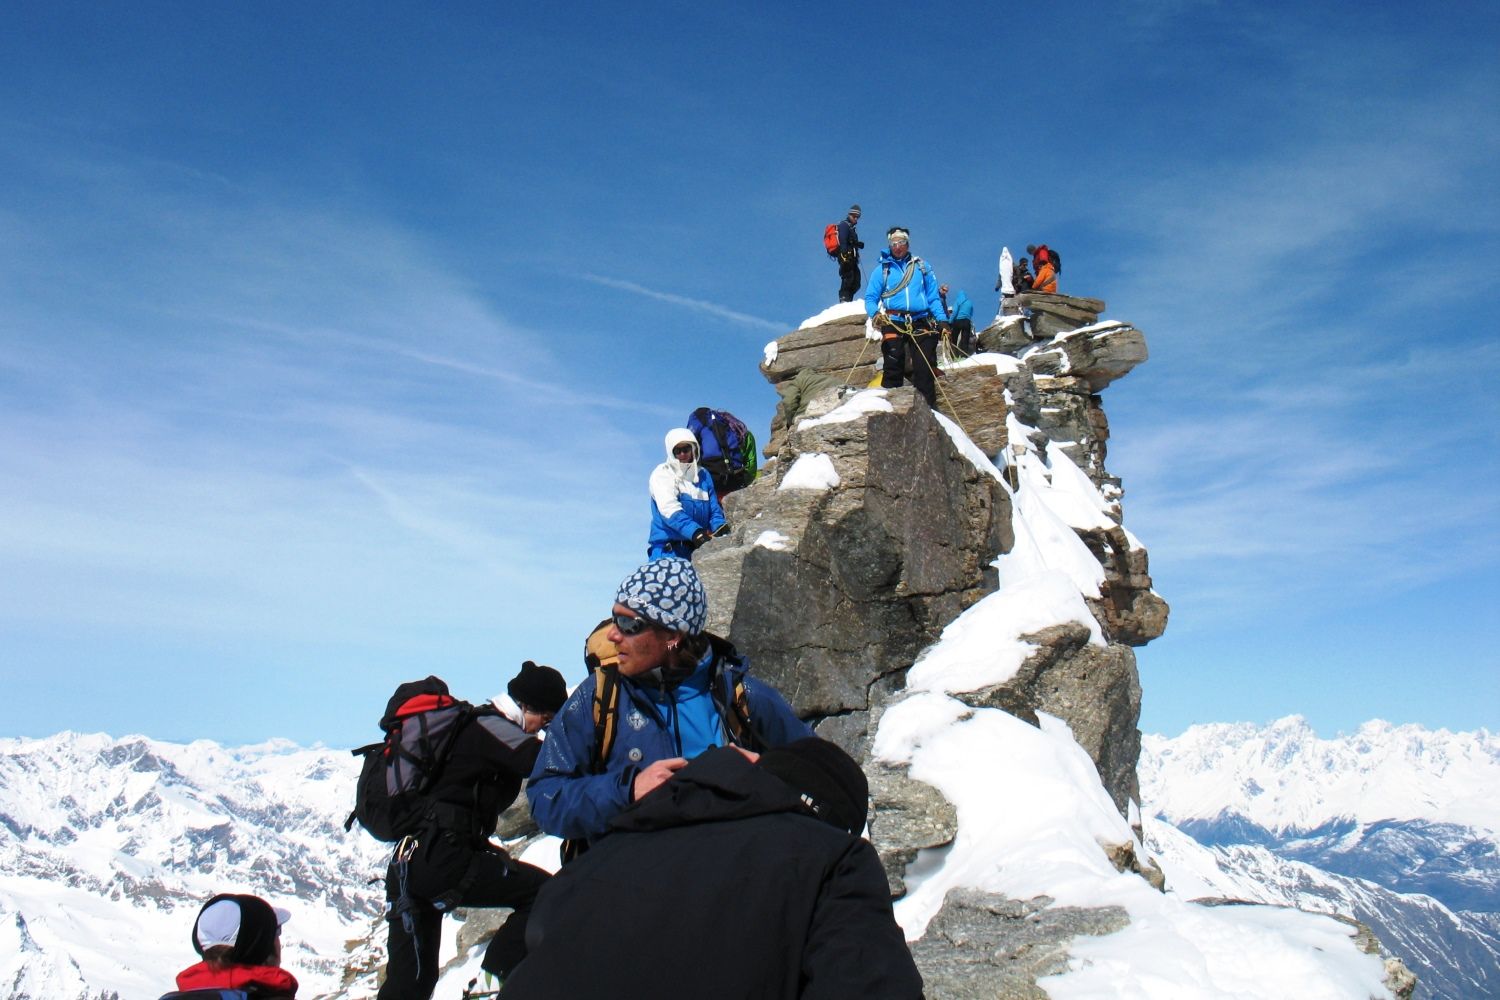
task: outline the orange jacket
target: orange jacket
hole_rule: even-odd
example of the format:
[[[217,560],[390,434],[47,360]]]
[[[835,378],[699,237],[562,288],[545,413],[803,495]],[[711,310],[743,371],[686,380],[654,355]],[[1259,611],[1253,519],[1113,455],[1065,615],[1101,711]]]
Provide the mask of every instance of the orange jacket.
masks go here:
[[[1054,267],[1049,259],[1040,265],[1035,276],[1031,290],[1036,292],[1051,293],[1057,293],[1057,281]]]

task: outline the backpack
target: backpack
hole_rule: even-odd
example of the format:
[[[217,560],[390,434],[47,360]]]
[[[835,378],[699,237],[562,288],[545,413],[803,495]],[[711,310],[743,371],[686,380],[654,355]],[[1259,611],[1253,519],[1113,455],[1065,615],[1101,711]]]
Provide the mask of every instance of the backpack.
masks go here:
[[[837,256],[839,249],[839,223],[832,223],[825,227],[823,240],[825,248],[829,256]]]
[[[356,821],[377,839],[392,844],[419,830],[426,821],[434,818],[426,798],[444,769],[458,733],[476,710],[470,703],[450,697],[446,683],[433,675],[423,680],[400,685],[389,701],[380,725],[386,734],[384,740],[351,751],[352,755],[365,757],[356,789],[355,807],[344,824],[346,832]]]
[[[758,473],[758,456],[754,435],[743,422],[726,411],[719,411],[706,407],[699,407],[690,414],[686,426],[693,433],[699,444],[700,462],[710,473],[717,493],[721,497],[753,482]]]
[[[590,634],[585,643],[585,663],[595,680],[592,702],[592,715],[594,727],[593,751],[587,769],[588,774],[600,774],[604,772],[618,732],[619,705],[620,697],[617,653],[613,644],[604,637],[613,625],[612,619],[604,619]],[[728,706],[721,706],[721,716],[728,734],[735,743],[757,751],[765,748],[752,728],[746,687],[742,676],[736,680]],[[560,849],[561,859],[565,864],[588,850],[586,840],[563,840]],[[724,642],[706,633],[711,645]],[[714,684],[714,703],[718,704],[718,685]]]
[[[1054,249],[1047,245],[1043,244],[1037,248],[1037,256],[1040,257],[1045,253],[1047,259],[1052,263],[1055,275],[1061,276],[1061,267],[1060,254]]]

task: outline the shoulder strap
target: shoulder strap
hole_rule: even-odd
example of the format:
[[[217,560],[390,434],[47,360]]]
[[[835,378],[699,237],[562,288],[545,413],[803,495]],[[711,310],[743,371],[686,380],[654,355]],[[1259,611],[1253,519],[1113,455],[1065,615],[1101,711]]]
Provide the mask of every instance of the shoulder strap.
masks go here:
[[[921,258],[911,257],[912,265],[906,268],[901,279],[895,287],[885,292],[881,296],[882,300],[892,297],[904,289],[910,281],[913,274],[922,263]],[[888,274],[890,267],[895,266],[889,261],[882,261],[885,271],[883,278],[883,283],[888,280]]]
[[[730,697],[729,710],[723,713],[726,729],[735,744],[755,752],[762,752],[766,747],[753,727],[748,700],[748,694],[742,677],[735,680]]]
[[[594,741],[594,754],[590,764],[590,773],[603,773],[616,738],[618,726],[618,703],[619,697],[618,668],[614,666],[602,666],[595,671],[595,684],[593,701]]]
[[[594,728],[594,751],[588,766],[589,774],[603,773],[617,735],[619,690],[617,665],[599,665],[593,671],[595,684],[592,705]],[[582,839],[564,839],[560,846],[560,860],[565,864],[577,858],[587,850],[587,841]]]
[[[730,457],[731,450],[728,438],[729,425],[721,412],[714,410],[708,425],[718,445],[720,456],[727,461]]]
[[[728,736],[733,744],[758,753],[768,748],[753,726],[744,674],[739,673],[725,698],[724,686],[716,675],[711,685],[711,692]],[[730,660],[731,647],[727,641],[710,633],[709,638],[715,660],[714,669],[719,672],[723,671]]]

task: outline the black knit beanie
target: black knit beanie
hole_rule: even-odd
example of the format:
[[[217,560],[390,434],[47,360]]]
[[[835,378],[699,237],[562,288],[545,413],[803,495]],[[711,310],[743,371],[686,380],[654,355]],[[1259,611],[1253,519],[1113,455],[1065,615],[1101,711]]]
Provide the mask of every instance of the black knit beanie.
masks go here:
[[[762,753],[758,765],[775,775],[799,794],[817,817],[834,826],[856,835],[860,834],[866,825],[868,806],[868,781],[862,769],[842,748],[827,740],[810,737]]]
[[[559,711],[567,699],[566,685],[560,673],[550,666],[540,666],[529,660],[523,663],[521,670],[508,684],[507,692],[516,703],[543,713],[554,714]]]

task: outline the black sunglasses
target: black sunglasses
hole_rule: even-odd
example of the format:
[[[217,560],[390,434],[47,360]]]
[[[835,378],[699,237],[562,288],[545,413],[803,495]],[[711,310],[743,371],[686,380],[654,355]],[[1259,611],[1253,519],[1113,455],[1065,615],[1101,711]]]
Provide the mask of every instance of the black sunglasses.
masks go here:
[[[643,632],[652,624],[643,618],[627,616],[616,612],[612,617],[613,625],[625,636],[633,636]]]
[[[692,454],[694,450],[693,446],[690,444],[685,443],[677,445],[673,449],[673,455],[684,454]]]

